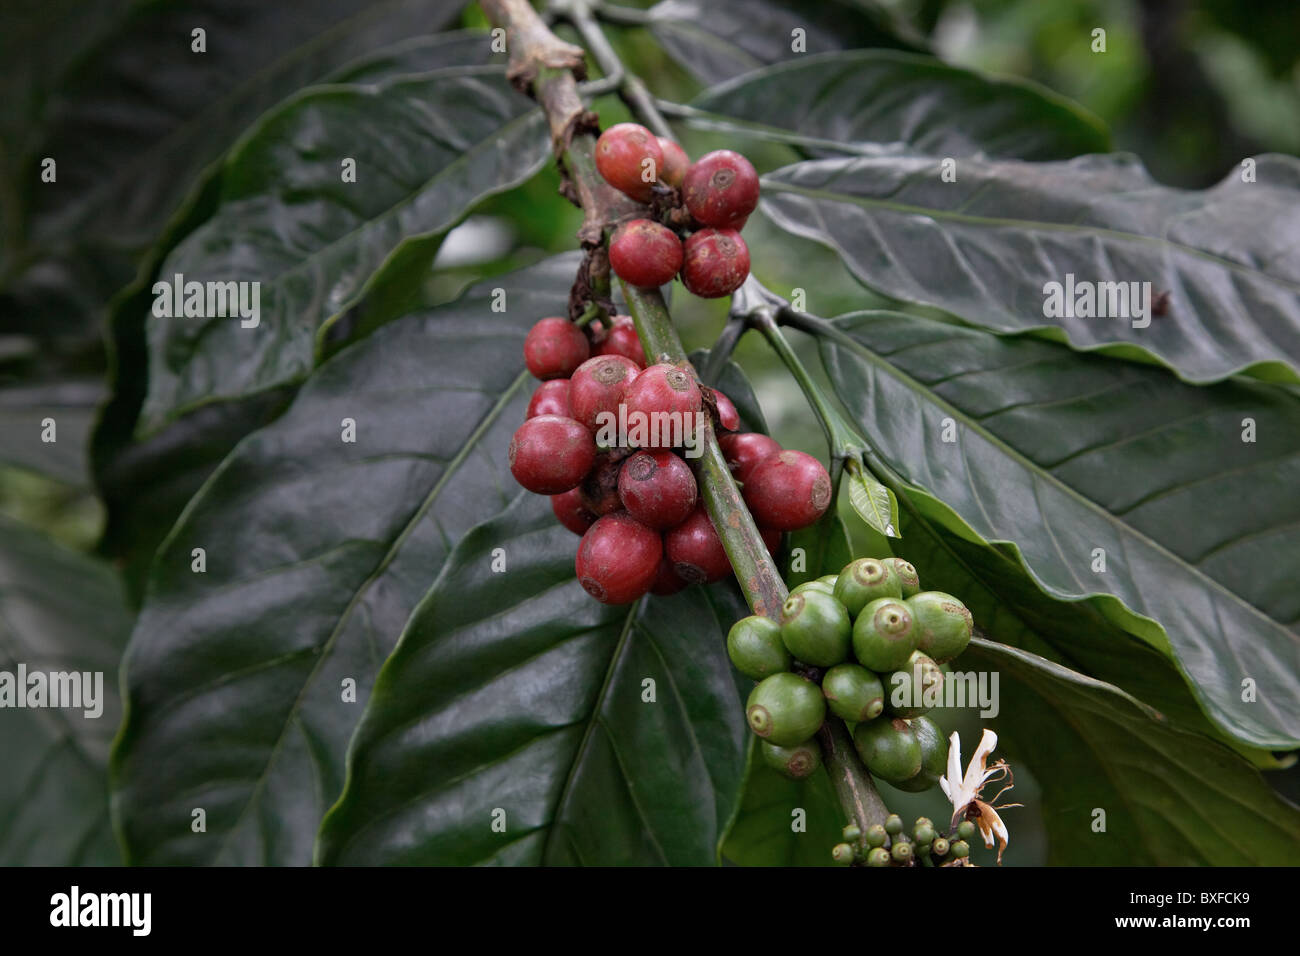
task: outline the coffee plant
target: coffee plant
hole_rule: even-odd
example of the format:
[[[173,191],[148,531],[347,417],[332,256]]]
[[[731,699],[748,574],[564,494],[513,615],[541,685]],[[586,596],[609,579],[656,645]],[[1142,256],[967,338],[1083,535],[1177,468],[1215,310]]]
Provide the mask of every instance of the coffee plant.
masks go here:
[[[1165,186],[1088,111],[1040,85],[953,65],[891,3],[673,0],[633,7],[596,0],[326,0],[310,4],[181,1],[94,5],[51,46],[57,4],[7,24],[0,313],[0,864],[477,865],[482,864],[931,866],[1289,864],[1300,858],[1295,762],[1300,725],[1300,160],[1277,152],[1243,155],[1208,188]],[[460,262],[452,255],[490,218],[523,237],[505,252]],[[1076,41],[1106,71],[1105,45],[1083,28]]]

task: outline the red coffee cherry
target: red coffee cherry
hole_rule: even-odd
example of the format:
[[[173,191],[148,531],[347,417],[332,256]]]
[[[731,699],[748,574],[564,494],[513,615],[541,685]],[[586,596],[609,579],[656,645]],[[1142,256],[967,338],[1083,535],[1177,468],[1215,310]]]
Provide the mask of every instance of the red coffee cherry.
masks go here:
[[[551,502],[553,513],[562,526],[580,536],[597,520],[598,516],[588,510],[582,501],[580,489],[575,488],[562,494],[551,496]]]
[[[755,466],[744,485],[744,497],[758,524],[781,530],[796,530],[814,523],[825,512],[831,501],[831,482],[827,471],[815,457],[799,451],[783,451],[777,455],[769,457]]]
[[[760,187],[758,175],[750,162],[743,156],[731,150],[718,150],[704,155],[687,169],[682,186],[683,199],[691,215],[703,225],[721,228],[738,228],[758,205]]]
[[[664,535],[664,550],[678,576],[689,583],[709,583],[722,580],[732,573],[731,565],[721,541],[704,508],[699,505],[682,523]]]
[[[782,448],[774,439],[760,433],[734,433],[719,436],[718,443],[736,480],[743,483],[747,481],[754,467],[767,458],[780,453]]]
[[[663,137],[657,137],[663,156],[663,163],[659,173],[660,182],[679,188],[682,184],[685,174],[690,165],[689,157],[681,146],[673,140]]]
[[[655,581],[651,588],[651,593],[657,596],[670,596],[686,588],[689,584],[679,577],[665,554],[661,561],[659,571]]]
[[[621,510],[623,505],[619,496],[619,476],[626,455],[624,451],[613,452],[606,451],[597,453],[595,463],[579,485],[577,490],[586,509],[597,516],[603,516]]]
[[[648,527],[658,530],[670,529],[684,521],[694,509],[697,501],[697,484],[691,469],[684,460],[668,450],[649,450],[636,453],[624,462],[618,481],[618,493],[623,505],[631,516]]]
[[[589,343],[579,327],[563,318],[550,317],[539,320],[527,334],[524,345],[524,355],[526,366],[535,377],[544,380],[569,377],[590,355]]]
[[[639,368],[644,368],[646,364],[645,353],[631,318],[627,316],[618,316],[613,319],[612,326],[601,343],[595,351],[594,355],[621,355],[635,362]]]
[[[554,379],[542,382],[535,391],[528,405],[526,418],[530,419],[542,415],[556,415],[564,417],[572,417],[569,399],[570,381],[566,379]]]
[[[683,260],[682,242],[673,231],[658,223],[647,219],[636,219],[620,225],[615,231],[609,247],[609,259],[611,267],[618,276],[634,286],[656,288],[671,281],[681,268]]]
[[[740,416],[735,406],[727,396],[717,389],[713,389],[718,413],[719,423],[721,427],[729,431],[736,431],[740,426]]]
[[[576,574],[584,589],[597,600],[606,604],[627,604],[648,593],[658,576],[663,550],[660,535],[640,524],[626,514],[620,513],[599,518],[584,535],[578,549],[575,565]]]
[[[634,423],[633,414],[649,416],[660,412],[677,413],[687,417],[702,409],[702,397],[693,376],[689,372],[672,365],[660,364],[651,366],[640,372],[627,388],[622,400],[626,407],[629,423]],[[693,418],[683,420],[683,428],[692,428],[694,422]]]
[[[617,416],[619,406],[623,401],[626,388],[641,371],[635,362],[621,355],[605,355],[590,359],[582,364],[574,373],[570,381],[570,405],[575,419],[594,433],[600,428],[597,418],[603,412],[609,412]]]
[[[775,556],[780,547],[782,532],[776,529],[759,526],[758,530],[763,541],[767,549],[772,556]]]
[[[684,259],[680,277],[689,291],[702,298],[716,298],[728,295],[743,284],[750,271],[750,259],[747,247],[737,230],[706,228],[693,233],[684,244]]]
[[[620,123],[604,131],[598,139],[595,150],[595,161],[598,172],[609,184],[635,200],[645,202],[651,198],[653,186],[660,174],[664,161],[663,152],[656,137],[646,127],[633,123]]]
[[[577,487],[595,462],[596,446],[591,433],[575,420],[553,415],[542,415],[528,420],[514,433],[508,454],[511,471],[519,484],[528,490],[538,494],[557,495]]]

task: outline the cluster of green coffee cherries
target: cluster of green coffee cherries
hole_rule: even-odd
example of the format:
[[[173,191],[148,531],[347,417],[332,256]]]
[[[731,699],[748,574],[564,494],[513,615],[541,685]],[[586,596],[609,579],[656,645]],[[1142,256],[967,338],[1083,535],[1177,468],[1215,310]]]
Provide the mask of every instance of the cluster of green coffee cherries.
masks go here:
[[[821,751],[813,738],[829,712],[850,724],[856,749],[872,774],[901,789],[914,793],[935,785],[946,770],[948,743],[936,725],[923,715],[931,708],[923,702],[939,700],[943,678],[940,665],[959,655],[970,641],[974,622],[963,602],[944,592],[922,591],[916,569],[907,561],[892,557],[855,559],[840,572],[794,587],[782,609],[782,622],[759,616],[744,617],[731,628],[726,642],[731,661],[740,672],[759,682],[749,696],[745,714],[750,728],[760,738],[764,762],[791,778],[807,777],[821,767]]]
[[[871,867],[932,865],[937,866],[970,866],[971,840],[977,831],[971,820],[962,820],[954,831],[945,836],[940,834],[928,818],[919,816],[910,832],[905,832],[903,821],[897,814],[891,814],[883,825],[874,823],[864,834],[856,824],[849,824],[841,831],[844,841],[833,848],[832,859],[835,864],[844,866],[864,864]]]

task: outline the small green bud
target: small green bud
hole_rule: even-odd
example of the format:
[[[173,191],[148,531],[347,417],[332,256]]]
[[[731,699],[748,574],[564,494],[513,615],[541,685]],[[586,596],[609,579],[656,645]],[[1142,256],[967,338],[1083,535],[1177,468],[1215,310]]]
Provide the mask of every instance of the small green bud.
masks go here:
[[[973,633],[973,620],[970,612],[960,600],[944,592],[923,591],[905,600],[914,620],[915,646],[938,663],[946,663],[959,655],[968,645]]]
[[[891,865],[891,852],[883,847],[874,847],[867,856],[867,862],[868,866],[877,867],[885,867]]]
[[[887,819],[884,825],[886,832],[891,835],[896,835],[901,833],[903,829],[903,822],[901,818],[898,814],[890,814]]]
[[[825,718],[825,701],[818,686],[794,674],[786,672],[772,675],[760,682],[749,695],[746,710],[747,723],[755,734],[773,744],[782,747],[793,747],[809,739],[817,732]]]
[[[879,673],[887,673],[903,667],[916,648],[916,640],[911,613],[906,603],[894,598],[879,598],[863,607],[853,626],[852,643],[854,653],[861,665]]]
[[[911,843],[906,841],[895,841],[892,846],[890,853],[893,860],[901,864],[904,864],[912,860],[913,855],[913,848]]]
[[[871,720],[879,716],[884,710],[884,687],[876,674],[857,664],[843,663],[830,668],[823,676],[821,686],[830,710],[842,719],[856,723]]]
[[[931,848],[934,855],[940,857],[944,856],[949,852],[950,846],[949,842],[945,837],[939,836],[932,841]]]
[[[835,846],[832,851],[832,859],[837,865],[844,866],[852,865],[854,857],[854,849],[847,843],[840,843]]]
[[[798,660],[817,667],[832,667],[848,658],[852,627],[848,614],[843,605],[831,595],[810,589],[801,593],[792,593],[783,606],[781,636],[786,649]]]
[[[952,856],[957,859],[962,859],[968,857],[970,852],[969,844],[962,839],[952,843],[950,847],[950,851]]]
[[[874,847],[881,847],[886,842],[887,836],[887,832],[884,826],[880,824],[874,824],[869,827],[866,832],[866,840],[869,846]]]
[[[851,615],[857,616],[867,604],[878,598],[902,599],[902,592],[897,575],[892,566],[880,560],[872,558],[864,558],[853,561],[840,572],[834,585],[834,596],[843,603]]]
[[[849,843],[856,843],[862,838],[862,832],[858,825],[851,823],[843,827],[842,834],[843,840]]]
[[[779,624],[770,618],[759,616],[749,616],[738,621],[731,628],[727,637],[727,650],[730,660],[739,672],[755,680],[761,680],[773,674],[790,670],[792,660],[781,639],[781,629]]]
[[[962,820],[959,824],[957,830],[958,836],[963,840],[969,840],[974,836],[976,828],[973,822],[969,820]]]
[[[919,821],[913,829],[913,835],[917,844],[929,844],[935,839],[935,833],[933,827],[928,823],[922,825]]]
[[[932,821],[927,817],[922,816],[917,818],[915,822],[915,826],[932,826]],[[914,729],[915,731],[915,727],[913,724]]]

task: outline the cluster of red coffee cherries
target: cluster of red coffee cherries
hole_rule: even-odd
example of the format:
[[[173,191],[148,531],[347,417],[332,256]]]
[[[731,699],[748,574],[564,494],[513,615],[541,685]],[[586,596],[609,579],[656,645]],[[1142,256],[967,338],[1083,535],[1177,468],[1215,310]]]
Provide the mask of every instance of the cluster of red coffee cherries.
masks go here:
[[[528,491],[550,496],[554,514],[563,526],[582,536],[576,559],[576,575],[589,594],[606,604],[627,604],[649,593],[667,596],[691,584],[718,581],[733,573],[730,560],[700,500],[697,480],[681,448],[600,446],[595,435],[604,433],[605,413],[618,418],[621,405],[625,420],[652,420],[657,413],[675,413],[688,422],[706,407],[706,392],[716,410],[718,440],[770,552],[776,553],[782,532],[812,525],[830,505],[831,481],[821,462],[806,453],[784,450],[767,435],[739,432],[740,415],[725,394],[700,386],[689,363],[645,365],[645,356],[630,318],[620,315],[608,326],[595,322],[586,330],[563,318],[542,318],[530,331],[523,346],[526,366],[541,382],[530,401],[525,423],[516,431],[508,451],[512,475]]]
[[[680,145],[632,122],[609,127],[599,138],[595,152],[596,169],[607,182],[637,202],[650,203],[658,189],[672,197],[670,205],[683,206],[689,217],[669,215],[676,229],[650,218],[636,218],[617,226],[608,249],[611,268],[620,278],[637,287],[659,287],[679,275],[689,292],[706,299],[730,295],[744,282],[750,271],[749,251],[739,232],[759,202],[759,180],[753,165],[743,156],[731,150],[714,150],[692,164]]]

